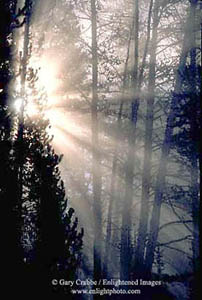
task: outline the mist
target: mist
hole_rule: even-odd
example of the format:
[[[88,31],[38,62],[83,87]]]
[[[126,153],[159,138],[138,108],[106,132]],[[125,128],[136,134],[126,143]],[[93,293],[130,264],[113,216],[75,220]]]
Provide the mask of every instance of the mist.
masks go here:
[[[20,123],[21,106],[16,110],[17,101],[20,97],[23,83],[27,98],[24,107],[24,122],[28,124],[38,124],[42,118],[50,121],[47,131],[54,152],[62,156],[59,168],[68,200],[67,209],[73,206],[80,229],[84,228],[82,255],[75,277],[83,280],[90,279],[98,282],[102,279],[124,280],[130,284],[123,290],[134,289],[130,283],[138,279],[153,280],[160,280],[165,293],[169,293],[170,299],[195,299],[195,284],[198,272],[199,246],[199,104],[201,72],[200,1],[147,0],[123,1],[106,1],[36,0],[31,2],[30,15],[24,15],[30,21],[14,29],[12,64],[16,72],[22,72],[22,63],[27,64],[24,84],[20,76],[15,76],[9,83],[10,96],[9,103],[15,115],[13,122],[17,128]],[[30,70],[36,72],[35,91],[29,82]],[[150,299],[148,290],[138,286],[141,292],[140,299]],[[86,298],[83,294],[80,299],[97,299],[100,295],[90,294]],[[16,12],[25,5],[24,1],[16,1],[17,7]],[[100,286],[92,284],[83,288],[89,291]],[[25,39],[28,40],[26,58],[25,55]],[[29,25],[29,33],[27,37],[25,27]],[[120,299],[114,293],[111,299]],[[175,289],[175,283],[180,285],[179,290]],[[41,100],[36,101],[35,92]],[[20,14],[19,23],[24,19]]]

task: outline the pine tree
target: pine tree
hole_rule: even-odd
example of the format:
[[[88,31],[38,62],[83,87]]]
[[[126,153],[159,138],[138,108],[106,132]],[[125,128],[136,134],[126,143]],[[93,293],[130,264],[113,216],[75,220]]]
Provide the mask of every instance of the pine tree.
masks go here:
[[[125,190],[124,203],[122,211],[122,219],[121,240],[120,263],[120,278],[127,281],[130,277],[132,256],[132,240],[131,236],[132,222],[132,217],[131,213],[133,200],[133,192],[134,170],[134,149],[136,144],[137,136],[137,126],[139,105],[138,88],[138,80],[139,74],[138,67],[139,63],[138,59],[139,53],[139,2],[134,0],[134,24],[134,67],[133,67],[131,83],[133,92],[131,102],[131,106],[130,125],[128,143],[128,152],[127,159],[125,167]]]
[[[46,94],[42,91],[41,93],[34,87],[37,80],[37,73],[28,68],[27,77],[29,87],[32,91],[32,100],[38,111],[37,115],[31,118],[26,113],[26,105],[29,105],[30,98],[26,99],[23,132],[23,141],[18,141],[18,135],[15,142],[16,158],[18,161],[18,156],[19,143],[23,143],[20,146],[20,151],[23,151],[23,159],[22,182],[23,187],[21,203],[22,211],[22,246],[26,254],[26,270],[29,280],[36,283],[36,295],[40,291],[47,295],[52,294],[53,287],[50,280],[58,278],[73,279],[80,261],[82,243],[83,229],[78,233],[78,219],[73,217],[74,209],[67,209],[67,200],[65,194],[64,184],[60,177],[59,164],[62,158],[55,153],[51,143],[52,138],[49,137],[47,130],[49,123],[46,119],[43,111]],[[68,290],[62,290],[58,287],[57,292],[63,294],[68,292]]]
[[[21,285],[21,281],[18,274],[22,271],[22,253],[19,244],[19,216],[17,208],[17,200],[16,196],[18,193],[17,176],[14,165],[12,139],[11,133],[12,121],[12,115],[9,107],[10,101],[10,96],[9,85],[14,75],[12,67],[12,55],[11,50],[13,43],[12,34],[17,22],[17,16],[15,16],[15,10],[17,1],[1,1],[0,6],[1,17],[0,18],[0,37],[1,35],[0,44],[0,195],[2,216],[1,217],[1,255],[3,263],[2,266],[2,273],[7,274],[13,278],[15,278],[13,285],[14,289]],[[6,290],[8,296],[11,291],[8,285],[7,276],[6,275],[3,285]]]
[[[158,231],[160,219],[161,209],[164,192],[166,173],[167,175],[167,166],[168,158],[170,153],[172,136],[173,134],[173,123],[175,119],[176,109],[177,106],[175,94],[180,94],[182,87],[182,79],[181,74],[183,74],[186,68],[187,61],[187,57],[192,48],[193,48],[191,39],[188,38],[188,36],[193,36],[196,29],[193,26],[195,18],[194,13],[198,1],[190,1],[190,8],[188,13],[186,22],[185,27],[184,36],[179,63],[178,70],[176,74],[176,78],[173,97],[171,99],[170,109],[169,113],[167,117],[166,126],[162,148],[161,157],[159,165],[155,187],[155,191],[154,202],[152,210],[152,214],[150,222],[150,229],[147,246],[145,260],[145,267],[148,274],[151,274],[152,267],[154,256],[154,252],[156,247],[158,236]]]
[[[44,119],[44,114],[39,113],[37,118],[31,119],[26,112],[26,108],[30,100],[26,89],[22,88],[21,98],[22,102],[20,114],[15,116],[11,109],[13,96],[10,91],[10,82],[15,79],[14,70],[12,66],[11,47],[13,43],[12,28],[26,25],[26,20],[29,1],[25,1],[25,6],[16,14],[16,1],[0,2],[0,8],[3,15],[0,22],[1,43],[0,52],[0,134],[0,197],[2,205],[2,212],[6,217],[6,224],[1,217],[2,239],[2,256],[4,263],[2,270],[4,274],[8,273],[11,278],[16,295],[25,296],[32,290],[35,284],[36,289],[32,292],[36,295],[41,294],[41,288],[45,297],[52,292],[51,278],[74,278],[80,259],[81,254],[83,230],[78,231],[78,219],[73,216],[73,209],[67,209],[67,201],[63,184],[58,167],[61,157],[55,154],[46,130],[49,122]],[[24,82],[28,82],[35,103],[39,110],[43,109],[44,94],[36,90],[34,86],[37,74],[31,69],[27,70],[27,58],[22,62],[21,70]],[[7,296],[14,292],[5,285]],[[22,23],[18,22],[17,18],[24,15]],[[29,35],[26,35],[27,47],[29,43]],[[62,295],[69,291],[61,290]]]
[[[199,196],[199,152],[200,130],[201,127],[200,122],[200,105],[201,81],[201,66],[197,65],[195,60],[191,60],[191,64],[185,68],[185,70],[182,76],[182,82],[183,84],[182,93],[176,94],[177,112],[174,124],[174,133],[172,139],[172,148],[178,152],[184,161],[184,166],[187,170],[190,177],[190,185],[187,194],[187,200],[191,208],[191,215],[193,222],[192,259],[194,278],[192,289],[192,297],[197,299],[199,292],[199,266],[200,262],[199,253],[199,213],[200,209]]]
[[[141,209],[139,225],[139,229],[137,243],[137,247],[135,255],[135,264],[134,271],[136,276],[144,275],[144,257],[146,241],[149,215],[149,203],[151,183],[151,176],[152,154],[152,147],[153,125],[154,114],[155,92],[155,86],[156,64],[156,55],[158,32],[158,27],[160,19],[158,15],[159,7],[156,1],[154,5],[153,17],[153,27],[152,32],[151,47],[152,51],[150,54],[149,77],[148,80],[148,92],[149,96],[147,100],[147,109],[145,127],[145,139],[144,158],[144,162],[142,184]],[[152,3],[149,5],[153,5]]]

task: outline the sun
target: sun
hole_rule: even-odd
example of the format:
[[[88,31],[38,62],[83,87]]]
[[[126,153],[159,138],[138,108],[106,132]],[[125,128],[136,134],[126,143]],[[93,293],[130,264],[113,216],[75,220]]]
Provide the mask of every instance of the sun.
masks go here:
[[[32,56],[27,67],[37,71],[36,89],[40,91],[45,91],[47,100],[43,108],[43,114],[45,119],[49,120],[50,127],[47,128],[48,135],[53,136],[52,142],[59,152],[63,153],[67,151],[73,153],[78,148],[77,143],[82,136],[83,136],[86,129],[84,125],[78,123],[79,118],[68,111],[68,100],[73,101],[76,96],[63,89],[63,82],[61,76],[61,67],[56,58],[46,53],[42,57]],[[23,104],[23,97],[17,97],[14,103],[14,108],[17,114],[19,114],[23,108],[25,116],[26,116],[33,121],[40,116],[39,106],[37,105],[37,101],[34,97],[32,91],[27,84],[25,84],[26,98],[24,105]],[[16,93],[20,95],[21,89],[21,82],[19,77],[16,81]]]
[[[61,83],[61,81],[57,76],[57,74],[55,74],[56,70],[56,66],[55,68],[54,64],[47,64],[46,68],[41,68],[39,72],[39,79],[41,83],[45,88],[47,92],[48,95],[54,94],[60,87]]]
[[[38,114],[38,110],[36,104],[35,104],[31,101],[30,101],[24,105],[24,109],[23,107],[23,99],[21,98],[17,98],[14,103],[14,108],[17,113],[20,113],[23,108],[24,110],[24,113],[29,117],[33,117],[37,115]]]
[[[22,108],[23,99],[21,98],[17,98],[14,103],[14,107],[16,112],[19,113],[20,113],[20,112]]]
[[[32,57],[30,60],[31,69],[32,67],[34,70],[38,70],[38,84],[39,88],[44,88],[48,96],[48,98],[53,98],[59,91],[61,87],[62,81],[60,77],[60,65],[59,65],[57,60],[52,56],[47,54],[37,59],[36,57]]]

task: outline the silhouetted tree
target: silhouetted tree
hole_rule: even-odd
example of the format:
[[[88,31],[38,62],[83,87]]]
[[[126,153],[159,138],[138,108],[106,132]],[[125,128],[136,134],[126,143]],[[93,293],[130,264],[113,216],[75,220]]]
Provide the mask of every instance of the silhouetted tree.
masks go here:
[[[146,270],[148,274],[151,273],[154,256],[154,252],[156,247],[158,237],[158,233],[160,218],[161,207],[163,198],[165,184],[165,180],[167,169],[167,159],[169,155],[171,147],[171,143],[173,131],[173,123],[175,119],[176,111],[176,99],[175,94],[180,94],[182,87],[182,79],[181,75],[184,71],[186,67],[188,53],[192,50],[192,41],[188,38],[189,34],[191,36],[195,30],[193,27],[193,20],[195,19],[194,12],[196,9],[197,1],[190,1],[190,10],[188,14],[187,19],[184,36],[180,59],[179,64],[178,71],[176,75],[176,79],[173,97],[172,96],[170,107],[170,111],[167,118],[166,129],[165,128],[164,140],[162,146],[162,150],[161,157],[157,174],[157,178],[156,182],[155,191],[154,201],[150,223],[150,229],[147,247],[145,260]]]
[[[152,154],[152,141],[153,129],[154,109],[155,95],[156,61],[156,55],[157,45],[158,31],[157,31],[160,19],[159,16],[159,4],[155,1],[153,12],[153,21],[152,36],[150,48],[151,49],[149,67],[148,89],[147,108],[145,126],[145,139],[144,158],[144,162],[142,180],[142,185],[141,208],[139,226],[137,244],[137,248],[135,254],[135,263],[134,270],[135,276],[139,276],[144,275],[144,258],[147,232],[149,213],[149,203],[151,183],[151,176]],[[154,6],[152,3],[150,5]]]
[[[172,148],[176,149],[181,156],[184,162],[184,167],[186,167],[190,177],[190,184],[188,192],[188,200],[190,204],[193,223],[193,238],[192,242],[193,262],[194,281],[193,292],[193,298],[198,295],[197,281],[199,274],[199,210],[199,161],[200,121],[200,104],[201,82],[201,66],[196,64],[196,49],[192,49],[195,53],[195,58],[192,57],[189,61],[193,62],[187,67],[182,75],[182,93],[174,95],[178,99],[176,107],[177,112],[174,124],[174,129],[175,131],[172,138]],[[190,56],[194,55],[190,52]]]
[[[32,135],[30,142],[34,139],[39,142],[31,143],[29,155],[31,164],[33,162],[33,168],[31,176],[30,189],[30,197],[32,194],[32,203],[36,208],[31,212],[31,216],[35,215],[34,219],[36,223],[30,231],[31,235],[34,227],[36,239],[32,240],[33,246],[31,261],[36,271],[36,275],[41,279],[42,285],[42,289],[51,289],[51,279],[60,279],[64,277],[66,279],[74,279],[76,270],[80,261],[80,252],[82,245],[82,232],[79,233],[77,227],[78,223],[77,219],[73,220],[74,209],[67,210],[67,200],[65,196],[64,184],[60,177],[58,166],[61,159],[54,151],[45,134],[41,133],[44,129],[40,128],[33,129],[28,133]],[[44,142],[38,138],[38,134],[39,130],[44,138]]]
[[[51,139],[46,131],[50,123],[45,117],[43,110],[46,102],[46,94],[37,90],[35,86],[37,80],[37,73],[30,68],[27,72],[26,77],[29,87],[32,92],[32,99],[28,97],[25,102],[25,112],[30,100],[34,103],[38,112],[35,116],[31,117],[25,113],[24,118],[23,131],[23,138],[19,141],[17,136],[14,144],[17,151],[19,149],[18,145],[20,142],[20,149],[23,153],[22,176],[22,197],[21,201],[22,211],[22,242],[23,248],[26,254],[26,270],[28,278],[31,278],[31,282],[36,284],[36,294],[52,295],[52,290],[62,295],[69,292],[67,289],[62,289],[59,285],[57,289],[52,286],[51,280],[58,278],[73,279],[80,262],[82,243],[83,230],[78,233],[78,219],[73,219],[73,209],[67,209],[67,200],[65,194],[64,184],[60,176],[59,166],[62,156],[58,156],[51,145]]]
[[[131,233],[132,217],[131,212],[133,200],[133,190],[134,170],[135,158],[134,160],[135,153],[134,151],[136,143],[137,135],[137,125],[139,104],[138,87],[138,81],[139,73],[138,69],[139,63],[138,56],[139,58],[139,2],[135,0],[134,5],[133,27],[134,43],[134,66],[132,71],[131,82],[131,88],[132,92],[131,99],[131,106],[130,125],[128,139],[128,152],[127,159],[125,167],[125,191],[123,207],[122,212],[122,221],[121,240],[120,263],[120,278],[126,280],[130,278],[132,252],[131,242]]]
[[[0,3],[0,7],[2,15],[0,26],[1,35],[0,60],[0,79],[1,85],[0,102],[0,161],[1,165],[0,172],[0,197],[2,205],[2,212],[6,217],[6,227],[3,221],[1,225],[2,231],[2,257],[5,262],[2,269],[4,274],[8,272],[12,279],[15,295],[25,296],[31,289],[37,296],[42,292],[45,297],[52,291],[51,279],[59,277],[74,278],[80,259],[81,254],[83,230],[78,233],[78,219],[73,217],[74,209],[67,209],[67,201],[63,184],[58,167],[61,157],[55,154],[50,142],[47,132],[48,121],[44,119],[44,114],[39,113],[38,118],[32,119],[26,114],[26,105],[29,105],[30,98],[25,87],[25,82],[29,83],[29,88],[32,92],[32,99],[41,112],[43,107],[44,94],[35,89],[36,73],[31,69],[27,69],[28,60],[29,34],[30,1],[25,1],[25,5],[16,15],[16,1],[5,1]],[[14,81],[14,70],[12,65],[11,48],[13,44],[12,28],[25,25],[24,42],[24,55],[20,65],[21,75],[21,96],[22,104],[16,118],[9,106],[14,98],[9,91],[11,78]],[[24,16],[21,23],[17,20],[18,16]],[[7,288],[7,296],[14,292]],[[69,291],[61,290],[62,295]]]
[[[15,278],[15,282],[13,282],[14,289],[20,285],[22,286],[19,274],[22,266],[22,253],[19,241],[20,237],[20,229],[17,198],[16,196],[18,193],[17,175],[14,163],[11,129],[12,125],[12,115],[9,108],[11,95],[10,96],[9,85],[14,75],[12,67],[12,50],[13,42],[12,33],[17,21],[17,16],[15,16],[15,12],[17,1],[1,1],[0,6],[0,11],[1,15],[0,20],[0,98],[0,189],[1,211],[1,255],[3,263],[2,264],[2,273],[11,275]],[[3,285],[6,290],[7,296],[11,291],[5,275],[5,281]]]

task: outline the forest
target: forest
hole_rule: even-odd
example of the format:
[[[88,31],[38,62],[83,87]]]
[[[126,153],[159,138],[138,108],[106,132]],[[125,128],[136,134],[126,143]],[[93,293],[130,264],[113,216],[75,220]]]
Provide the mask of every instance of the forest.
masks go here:
[[[0,3],[0,176],[1,230],[2,288],[8,297],[44,297],[52,299],[95,300],[99,299],[180,300],[194,300],[199,298],[199,286],[200,256],[199,251],[200,179],[201,160],[200,151],[201,74],[202,0],[3,0]]]

